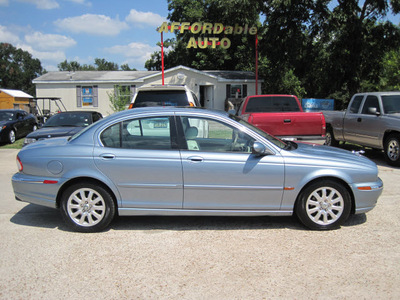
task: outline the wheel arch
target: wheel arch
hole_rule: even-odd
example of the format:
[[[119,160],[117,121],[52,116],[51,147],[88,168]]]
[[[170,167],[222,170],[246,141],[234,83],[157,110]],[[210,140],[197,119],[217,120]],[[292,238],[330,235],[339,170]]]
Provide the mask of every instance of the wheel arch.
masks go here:
[[[386,130],[383,137],[383,141],[382,142],[384,146],[385,142],[390,135],[395,134],[399,135],[400,137],[400,131],[394,130],[393,130],[389,129],[391,130]]]
[[[66,189],[75,184],[86,182],[101,186],[103,188],[110,194],[113,200],[116,210],[117,215],[118,213],[118,205],[117,198],[114,192],[109,188],[107,184],[106,184],[100,180],[90,177],[76,177],[64,183],[60,189],[59,189],[56,200],[56,207],[60,209],[62,195]]]
[[[300,197],[305,189],[316,182],[323,180],[330,180],[342,185],[344,186],[349,193],[351,201],[351,209],[350,214],[354,214],[355,212],[355,199],[354,194],[351,188],[347,182],[340,178],[332,176],[323,176],[325,177],[320,177],[312,179],[308,183],[303,186],[297,196],[295,201],[294,208],[298,205]]]

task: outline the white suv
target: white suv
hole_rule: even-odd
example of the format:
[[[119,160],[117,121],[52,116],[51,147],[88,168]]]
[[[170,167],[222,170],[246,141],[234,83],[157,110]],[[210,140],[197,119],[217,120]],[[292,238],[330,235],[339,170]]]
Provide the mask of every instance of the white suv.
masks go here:
[[[152,85],[150,86],[143,86],[137,89],[132,99],[129,109],[140,107],[153,106],[182,106],[199,107],[200,104],[196,96],[187,86],[183,85]]]

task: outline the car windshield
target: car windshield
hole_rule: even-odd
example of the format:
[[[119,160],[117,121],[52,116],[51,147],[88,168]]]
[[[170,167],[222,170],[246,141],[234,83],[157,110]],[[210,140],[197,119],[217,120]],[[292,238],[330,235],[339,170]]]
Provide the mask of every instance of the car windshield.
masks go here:
[[[384,111],[387,115],[388,114],[400,113],[400,95],[385,95],[387,96],[382,96],[382,100]]]
[[[57,114],[48,119],[48,120],[43,127],[85,127],[91,124],[92,122],[91,114],[89,113],[74,113],[70,112],[72,113],[63,113]]]
[[[188,106],[188,101],[185,90],[164,90],[162,91],[139,91],[135,100],[135,102],[132,107],[160,106]]]
[[[294,97],[275,96],[262,97],[263,96],[250,97],[246,107],[246,112],[296,112],[300,111],[299,107]]]
[[[3,111],[4,112],[0,112],[0,121],[10,121],[15,120],[15,114],[13,112],[9,112]]]
[[[236,121],[254,131],[266,139],[271,142],[278,147],[282,149],[287,149],[289,145],[289,144],[284,142],[260,129],[256,127],[244,120],[239,117],[232,115],[229,117]]]

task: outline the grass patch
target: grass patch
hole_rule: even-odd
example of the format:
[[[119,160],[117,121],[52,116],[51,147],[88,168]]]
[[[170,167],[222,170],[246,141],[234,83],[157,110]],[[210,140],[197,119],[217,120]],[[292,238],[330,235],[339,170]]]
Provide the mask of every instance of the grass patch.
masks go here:
[[[25,138],[20,138],[22,139],[16,140],[17,141],[13,144],[0,144],[0,149],[21,149]]]

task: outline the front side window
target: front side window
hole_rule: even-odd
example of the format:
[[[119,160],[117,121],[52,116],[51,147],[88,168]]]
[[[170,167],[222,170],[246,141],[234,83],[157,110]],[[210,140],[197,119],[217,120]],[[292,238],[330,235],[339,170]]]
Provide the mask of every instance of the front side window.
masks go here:
[[[181,119],[188,150],[193,151],[224,152],[238,152],[251,153],[254,140],[253,138],[234,127],[218,121],[208,119],[191,117],[182,117]]]
[[[365,101],[362,111],[362,114],[372,114],[369,112],[369,108],[376,108],[376,112],[380,112],[379,102],[377,97],[375,96],[368,96],[366,100]]]
[[[129,120],[113,125],[102,132],[100,139],[105,147],[109,147],[131,149],[166,150],[172,149],[171,134],[171,119],[168,117],[156,117],[154,118],[146,118]]]

